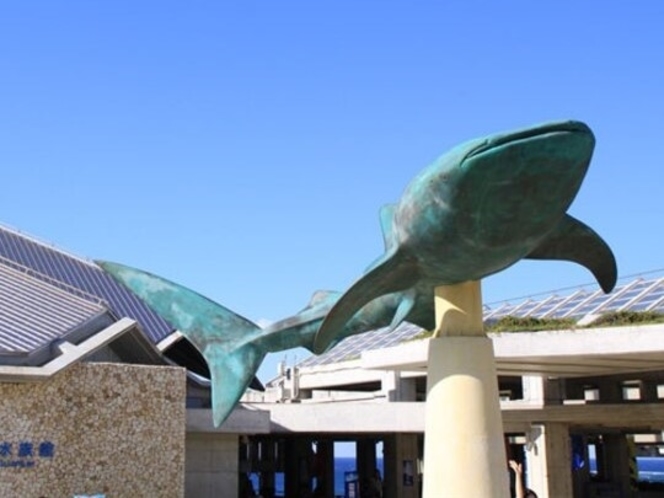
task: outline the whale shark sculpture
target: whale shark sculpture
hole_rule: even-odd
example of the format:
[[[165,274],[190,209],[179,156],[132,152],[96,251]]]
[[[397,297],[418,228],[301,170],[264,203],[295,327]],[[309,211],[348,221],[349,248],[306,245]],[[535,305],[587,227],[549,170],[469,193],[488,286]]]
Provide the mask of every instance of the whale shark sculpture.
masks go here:
[[[605,292],[610,292],[615,285],[617,274],[615,259],[609,246],[592,229],[565,213],[579,190],[592,156],[595,141],[591,130],[583,123],[575,121],[550,123],[470,141],[456,147],[421,172],[407,187],[398,204],[384,207],[381,216],[386,252],[345,292],[328,313],[315,338],[313,351],[318,354],[326,349],[357,311],[377,297],[396,292],[401,294],[402,300],[392,322],[392,328],[407,318],[419,304],[422,290],[469,281],[475,281],[504,269],[524,258],[537,259],[568,260],[581,264],[591,271]]]
[[[266,354],[296,347],[304,347],[312,351],[314,338],[325,316],[342,293],[331,291],[316,291],[309,304],[297,314],[263,328],[223,306],[185,287],[150,273],[117,263],[98,261],[99,265],[118,282],[129,289],[158,314],[179,331],[200,351],[208,365],[210,373],[213,419],[215,426],[219,426],[229,415],[251,382]],[[345,337],[388,325],[400,304],[400,295],[392,294],[375,299],[354,316],[330,345],[330,347]],[[433,300],[429,299],[425,304],[429,310],[419,310],[423,317],[430,317],[433,323]],[[425,323],[413,314],[410,318],[414,323]]]
[[[566,213],[583,179],[593,153],[594,137],[588,127],[579,121],[548,124],[468,142],[447,153],[412,181],[398,204],[385,206],[380,213],[386,251],[346,293],[318,291],[300,313],[262,328],[228,309],[189,289],[144,271],[110,262],[97,262],[115,279],[127,287],[186,337],[204,356],[211,373],[213,419],[217,427],[226,419],[250,383],[266,353],[301,346],[320,354],[347,336],[387,326],[394,328],[405,320],[428,330],[435,325],[434,287],[478,279],[504,269],[523,258],[569,260],[587,267],[594,275],[605,292],[611,292],[617,277],[615,259],[608,245],[591,229]]]

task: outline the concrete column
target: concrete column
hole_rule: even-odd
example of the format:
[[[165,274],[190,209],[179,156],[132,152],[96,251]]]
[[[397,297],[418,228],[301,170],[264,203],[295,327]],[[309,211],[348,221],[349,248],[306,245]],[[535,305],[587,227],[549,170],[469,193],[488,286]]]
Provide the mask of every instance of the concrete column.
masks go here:
[[[531,375],[524,375],[522,379],[523,397],[524,401],[528,401],[534,403],[540,403],[544,405],[558,405],[562,404],[564,397],[564,379],[547,379],[541,376]]]
[[[325,440],[323,441],[318,441],[316,445],[316,468],[314,469],[318,482],[317,486],[323,490],[325,497],[332,498],[334,495],[334,442],[331,440]]]
[[[640,395],[640,399],[642,402],[655,403],[659,402],[658,389],[658,384],[656,381],[648,380],[641,380],[639,387]]]
[[[275,471],[276,467],[275,456],[277,442],[271,439],[266,439],[261,444],[261,457],[259,471],[260,469],[260,480],[258,492],[262,489],[275,489]]]
[[[527,437],[530,443],[526,445],[526,455],[528,474],[526,486],[534,490],[540,498],[550,498],[569,497],[573,496],[573,491],[571,473],[572,466],[570,441],[568,425],[562,424],[537,424],[531,426],[531,430]]]
[[[239,443],[238,436],[201,433],[187,433],[185,443],[186,452],[185,459],[185,496],[194,498],[212,498],[224,495],[233,496],[237,495],[239,483],[238,478],[239,469],[238,464]]]
[[[606,467],[606,472],[608,479],[618,487],[622,497],[629,497],[633,496],[630,483],[630,451],[628,439],[625,434],[615,433],[617,434],[603,434],[603,448]]]
[[[623,400],[623,386],[621,382],[610,378],[598,380],[597,383],[597,387],[599,391],[599,403],[621,403]]]
[[[521,379],[523,394],[523,400],[534,403],[544,403],[544,380],[541,376],[525,375]]]
[[[408,434],[400,433],[391,435],[384,440],[384,477],[383,475],[385,493],[384,498],[416,498],[420,496],[419,492],[418,459],[418,434]]]
[[[565,399],[570,400],[585,400],[585,395],[583,386],[581,382],[568,379],[564,381],[565,385]]]
[[[429,344],[424,461],[424,498],[479,496],[490,498],[509,498],[509,486],[493,346],[491,340],[483,333],[481,292],[479,282],[469,282],[461,284],[436,288],[436,313],[437,327]]]
[[[372,439],[361,439],[356,441],[356,464],[357,468],[361,494],[364,493],[363,488],[367,487],[376,469],[376,440]]]
[[[381,385],[381,389],[384,395],[389,402],[405,402],[416,401],[416,383],[415,379],[403,378],[401,376],[401,372],[397,371],[384,371]]]
[[[311,442],[306,438],[290,438],[286,440],[285,449],[285,493],[287,497],[309,498],[312,491],[310,469],[312,461]]]

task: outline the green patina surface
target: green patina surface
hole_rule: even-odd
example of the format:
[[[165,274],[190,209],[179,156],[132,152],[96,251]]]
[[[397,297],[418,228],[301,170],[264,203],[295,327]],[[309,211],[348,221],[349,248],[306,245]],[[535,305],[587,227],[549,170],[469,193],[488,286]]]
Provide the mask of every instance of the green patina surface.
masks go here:
[[[616,280],[615,260],[609,247],[593,230],[566,213],[583,180],[594,149],[594,136],[584,123],[568,121],[542,125],[471,141],[456,147],[427,168],[412,181],[397,204],[386,206],[379,212],[386,250],[345,293],[317,292],[307,307],[298,314],[263,328],[191,290],[157,276],[118,264],[100,262],[101,266],[117,280],[134,292],[198,348],[208,363],[211,374],[214,421],[217,426],[228,416],[249,384],[266,353],[302,346],[320,354],[345,337],[386,326],[395,327],[405,320],[430,330],[434,325],[434,289],[438,286],[477,280],[502,270],[524,258],[568,260],[585,266],[592,272],[605,292],[612,290]]]
[[[592,132],[585,124],[573,121],[550,123],[470,141],[456,147],[421,172],[409,185],[398,203],[384,208],[381,214],[386,252],[342,295],[329,312],[315,338],[314,351],[321,352],[338,336],[348,321],[367,303],[385,294],[398,293],[403,296],[400,307],[392,322],[393,327],[405,319],[428,329],[432,327],[432,316],[422,322],[416,320],[423,313],[421,303],[432,301],[434,287],[478,280],[508,267],[524,258],[566,260],[583,265],[592,272],[605,292],[609,292],[615,285],[617,274],[615,259],[609,246],[590,228],[566,213],[579,189],[590,163],[595,142]]]

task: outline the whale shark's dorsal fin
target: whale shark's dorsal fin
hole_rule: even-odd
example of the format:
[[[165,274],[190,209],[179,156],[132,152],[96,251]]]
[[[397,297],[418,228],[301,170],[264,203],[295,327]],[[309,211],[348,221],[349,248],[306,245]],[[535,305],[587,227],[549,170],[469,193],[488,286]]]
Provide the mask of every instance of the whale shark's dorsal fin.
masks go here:
[[[321,290],[316,290],[313,294],[307,306],[307,308],[313,307],[324,303],[330,301],[338,299],[342,292],[337,291]]]
[[[311,298],[307,305],[296,314],[299,315],[313,308],[320,307],[326,305],[330,307],[338,300],[342,293],[338,291],[322,290],[318,290],[313,293]]]
[[[385,250],[385,253],[372,262],[365,270],[364,274],[368,273],[379,265],[385,260],[386,254],[394,251],[397,245],[395,240],[393,224],[394,216],[396,209],[396,204],[386,204],[381,207],[379,215]]]
[[[617,278],[617,268],[615,258],[610,248],[602,238],[593,230],[583,223],[569,215],[565,215],[555,230],[551,233],[526,257],[532,259],[566,260],[578,263],[592,272],[604,292],[609,293],[614,288]]]
[[[380,209],[380,223],[384,241],[385,251],[389,251],[395,244],[394,238],[393,221],[396,208],[396,204],[385,204]]]
[[[374,263],[373,268],[366,273],[349,288],[336,303],[327,315],[315,337],[313,353],[318,354],[325,351],[348,321],[365,305],[377,297],[410,288],[421,278],[416,259],[402,248],[396,247],[385,254]]]

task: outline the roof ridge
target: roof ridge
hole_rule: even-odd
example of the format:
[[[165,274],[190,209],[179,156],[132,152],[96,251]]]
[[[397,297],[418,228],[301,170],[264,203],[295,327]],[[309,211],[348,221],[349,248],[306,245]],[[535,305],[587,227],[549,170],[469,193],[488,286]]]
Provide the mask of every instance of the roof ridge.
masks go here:
[[[107,308],[108,304],[100,297],[43,273],[5,257],[0,254],[0,271],[5,271],[9,270],[14,273],[34,280],[42,285],[57,289],[57,291],[90,304]]]
[[[99,268],[91,258],[77,255],[57,245],[53,242],[47,241],[36,236],[28,233],[17,228],[0,221],[0,230],[4,230],[13,234],[27,239],[41,246],[57,252],[94,268]]]

